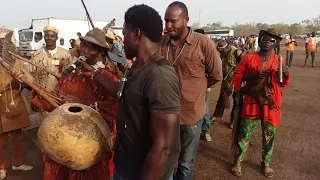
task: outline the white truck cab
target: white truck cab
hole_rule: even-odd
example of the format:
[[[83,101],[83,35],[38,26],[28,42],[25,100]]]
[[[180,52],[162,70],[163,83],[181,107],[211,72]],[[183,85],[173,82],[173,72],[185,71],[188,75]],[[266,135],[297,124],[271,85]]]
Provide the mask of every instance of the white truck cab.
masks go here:
[[[44,35],[43,30],[41,29],[24,29],[19,32],[19,42],[20,54],[23,56],[27,57],[31,57],[34,52],[39,49],[40,49],[45,46]]]

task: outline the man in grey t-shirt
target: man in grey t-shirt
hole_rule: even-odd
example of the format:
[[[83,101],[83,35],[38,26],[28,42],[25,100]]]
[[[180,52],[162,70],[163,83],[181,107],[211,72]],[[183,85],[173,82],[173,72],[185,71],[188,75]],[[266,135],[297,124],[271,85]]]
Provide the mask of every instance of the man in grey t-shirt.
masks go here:
[[[125,14],[124,33],[124,48],[128,59],[137,58],[129,72],[127,78],[128,80],[124,86],[123,95],[119,100],[117,119],[117,131],[115,149],[115,162],[114,180],[142,180],[159,179],[167,180],[172,173],[180,153],[180,89],[181,89],[178,77],[174,69],[164,57],[158,52],[159,48],[159,44],[162,37],[162,30],[163,24],[160,16],[154,9],[146,5],[135,5],[127,10]],[[93,79],[104,87],[111,95],[116,96],[116,94],[119,83],[112,81],[102,74],[93,70],[89,67],[84,67],[90,71]],[[80,63],[85,66],[84,62]]]

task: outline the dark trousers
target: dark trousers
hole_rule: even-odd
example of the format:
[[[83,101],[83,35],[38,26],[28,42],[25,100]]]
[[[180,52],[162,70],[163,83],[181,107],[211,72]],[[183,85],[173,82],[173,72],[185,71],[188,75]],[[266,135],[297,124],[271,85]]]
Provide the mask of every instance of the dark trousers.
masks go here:
[[[241,114],[240,107],[240,93],[235,91],[234,91],[232,95],[233,97],[233,105],[231,114],[230,123],[231,124],[233,124],[234,120],[238,119]],[[225,107],[224,106],[223,98],[222,94],[220,94],[216,107],[214,114],[214,117],[221,118],[223,115]]]
[[[315,57],[316,51],[314,50],[308,50],[306,56],[305,63],[305,67],[307,65],[307,61],[311,55],[311,61],[313,68],[315,65]]]
[[[211,122],[210,117],[209,102],[210,98],[209,100],[209,93],[210,92],[206,91],[206,95],[205,99],[206,103],[206,113],[203,118],[202,130],[204,134],[210,134]]]
[[[286,61],[286,65],[290,67],[291,66],[294,54],[294,51],[290,50],[287,50]]]

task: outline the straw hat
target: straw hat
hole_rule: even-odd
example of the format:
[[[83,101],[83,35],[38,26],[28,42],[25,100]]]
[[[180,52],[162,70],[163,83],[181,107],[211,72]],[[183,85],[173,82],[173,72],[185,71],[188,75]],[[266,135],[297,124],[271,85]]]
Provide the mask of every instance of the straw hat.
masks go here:
[[[52,31],[58,34],[59,32],[59,30],[54,26],[45,26],[43,30],[43,32],[50,31]]]
[[[116,38],[114,34],[111,30],[112,29],[108,28],[106,33],[105,34],[106,37],[112,40],[115,40]]]
[[[81,42],[79,38],[75,40],[75,44],[74,44],[76,49],[80,50],[80,46]]]

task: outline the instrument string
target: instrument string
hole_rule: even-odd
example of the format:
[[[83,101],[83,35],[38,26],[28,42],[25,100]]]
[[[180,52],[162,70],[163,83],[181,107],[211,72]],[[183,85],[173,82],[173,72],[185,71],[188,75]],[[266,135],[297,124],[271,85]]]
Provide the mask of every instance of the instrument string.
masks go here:
[[[36,77],[35,80],[35,81],[34,84],[38,87],[42,87],[38,89],[40,90],[39,91],[44,94],[48,95],[52,98],[56,98],[54,99],[57,100],[61,101],[61,98],[60,98],[54,94],[49,92],[43,89],[45,89],[46,88],[42,88],[44,87],[40,84],[44,84],[39,82],[40,80],[39,81]],[[13,65],[14,65],[13,63],[9,62],[6,60],[5,61],[6,63],[12,66]],[[10,70],[7,70],[10,73],[15,73],[14,72],[14,70],[11,70],[12,71],[10,72]],[[22,70],[18,67],[15,67],[19,70]],[[11,89],[12,89],[11,85],[10,88]],[[6,89],[6,87],[3,88]],[[3,72],[4,74],[4,71]],[[3,85],[4,87],[4,84]]]

